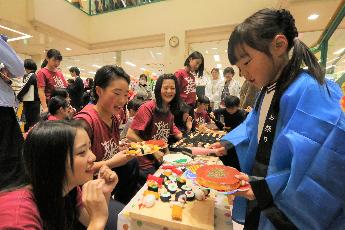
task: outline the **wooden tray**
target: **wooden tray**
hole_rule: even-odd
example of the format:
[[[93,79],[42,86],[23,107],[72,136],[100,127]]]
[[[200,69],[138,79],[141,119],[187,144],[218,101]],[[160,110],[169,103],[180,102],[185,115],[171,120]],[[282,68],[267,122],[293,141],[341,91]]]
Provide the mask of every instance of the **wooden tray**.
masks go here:
[[[172,220],[171,215],[171,210],[169,202],[164,203],[160,200],[156,200],[156,202],[154,206],[150,208],[142,207],[139,209],[138,204],[129,210],[129,216],[134,219],[156,224],[167,227],[175,229],[192,230],[214,230],[214,212],[215,204],[214,195],[207,198],[207,200],[201,201],[194,200],[193,202],[187,202],[183,209],[183,214],[182,221],[178,221]]]

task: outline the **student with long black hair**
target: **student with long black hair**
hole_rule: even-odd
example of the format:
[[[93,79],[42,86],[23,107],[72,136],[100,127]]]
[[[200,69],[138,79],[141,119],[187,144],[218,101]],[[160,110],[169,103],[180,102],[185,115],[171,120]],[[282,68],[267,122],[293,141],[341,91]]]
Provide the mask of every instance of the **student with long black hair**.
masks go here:
[[[199,52],[197,51],[192,52],[187,58],[184,63],[184,68],[177,71],[176,71],[175,75],[178,81],[178,86],[181,100],[183,101],[190,106],[193,110],[196,102],[196,91],[195,76],[199,76],[199,77],[203,76],[204,66],[204,59],[203,55]]]
[[[48,230],[73,229],[82,229],[80,223],[92,230],[104,229],[108,216],[108,208],[111,192],[116,185],[118,180],[117,175],[104,165],[100,170],[97,179],[93,180],[94,172],[93,165],[96,158],[90,149],[91,144],[87,133],[79,122],[53,121],[45,121],[37,124],[29,133],[25,141],[23,155],[25,170],[25,181],[19,186],[10,188],[0,193],[0,214],[1,218],[0,229],[44,229]],[[83,184],[83,190],[79,187]]]
[[[255,107],[242,124],[228,134],[219,142],[212,146],[221,155],[226,154],[226,149],[235,148],[243,173],[238,178],[250,184],[249,190],[238,192],[234,203],[233,218],[238,222],[244,223],[245,229],[343,229],[345,225],[345,169],[345,116],[339,105],[341,94],[339,87],[333,82],[327,80],[316,58],[304,43],[299,40],[294,18],[287,10],[262,9],[234,28],[229,40],[228,53],[231,64],[239,67],[242,75],[256,86],[262,89]],[[292,49],[291,58],[288,54]],[[305,65],[308,70],[302,70]]]
[[[127,138],[131,141],[138,142],[146,140],[161,140],[168,141],[169,136],[173,136],[177,139],[182,139],[182,133],[177,128],[174,123],[174,117],[171,111],[177,111],[179,106],[179,89],[177,86],[177,78],[172,74],[163,74],[158,79],[155,86],[155,99],[142,104],[133,120],[132,124],[127,133]],[[141,184],[145,183],[148,174],[152,174],[156,171],[157,167],[161,161],[163,154],[164,153],[158,152],[153,154],[153,156],[145,156],[139,157],[140,173],[140,178]]]
[[[42,116],[42,120],[67,120],[71,119],[71,116],[69,112],[69,108],[70,106],[66,99],[63,98],[58,96],[54,96],[56,97],[52,97],[48,103],[48,113],[44,113]]]
[[[125,204],[128,203],[138,190],[138,185],[139,167],[137,159],[133,156],[126,154],[127,150],[122,148],[119,143],[120,135],[119,126],[120,122],[117,116],[121,113],[124,106],[127,103],[130,79],[129,75],[119,66],[107,65],[100,68],[96,73],[93,86],[94,104],[90,104],[82,109],[74,118],[82,120],[87,130],[91,140],[92,146],[92,150],[96,156],[96,161],[94,165],[95,169],[99,169],[102,165],[106,165],[117,172],[119,179],[119,183],[114,192],[115,199]]]

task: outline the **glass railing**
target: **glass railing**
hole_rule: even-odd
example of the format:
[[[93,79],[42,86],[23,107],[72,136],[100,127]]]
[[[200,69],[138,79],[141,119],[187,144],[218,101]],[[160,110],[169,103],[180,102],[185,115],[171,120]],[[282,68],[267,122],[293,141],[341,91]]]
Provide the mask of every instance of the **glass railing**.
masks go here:
[[[135,7],[142,6],[162,1],[164,0],[64,0],[69,3],[73,6],[79,9],[89,15],[96,15],[109,12],[125,9]]]

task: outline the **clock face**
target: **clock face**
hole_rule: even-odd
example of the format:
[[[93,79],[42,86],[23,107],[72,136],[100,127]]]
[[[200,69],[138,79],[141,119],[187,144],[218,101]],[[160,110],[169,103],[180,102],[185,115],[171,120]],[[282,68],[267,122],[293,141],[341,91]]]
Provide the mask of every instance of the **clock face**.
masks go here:
[[[179,40],[177,36],[172,36],[169,40],[169,45],[172,47],[177,47],[179,43]]]

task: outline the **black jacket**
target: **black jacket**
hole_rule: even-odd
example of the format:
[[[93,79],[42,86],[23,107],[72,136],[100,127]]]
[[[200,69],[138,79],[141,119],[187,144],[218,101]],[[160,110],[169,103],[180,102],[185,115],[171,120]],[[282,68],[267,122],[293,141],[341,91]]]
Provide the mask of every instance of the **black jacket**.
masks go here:
[[[82,79],[79,76],[75,78],[75,82],[73,84],[69,85],[67,89],[69,93],[71,100],[71,105],[78,110],[79,110],[82,105],[82,98],[84,90],[84,84]]]
[[[22,101],[25,95],[29,90],[32,85],[34,86],[34,101],[41,101],[39,100],[37,84],[37,80],[35,72],[30,72],[30,73],[25,75],[23,79],[24,85],[19,92],[17,96],[17,99],[20,101]]]

